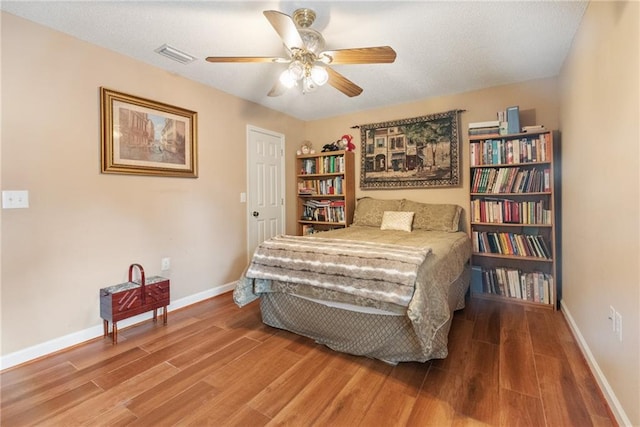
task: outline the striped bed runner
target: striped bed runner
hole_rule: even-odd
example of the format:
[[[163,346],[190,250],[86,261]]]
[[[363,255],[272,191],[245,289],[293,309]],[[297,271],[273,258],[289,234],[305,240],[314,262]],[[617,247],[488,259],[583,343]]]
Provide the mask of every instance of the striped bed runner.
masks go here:
[[[293,236],[281,235],[265,241],[259,245],[246,272],[246,278],[274,280],[318,287],[338,292],[407,306],[412,298],[419,268],[426,258],[431,252],[431,248],[421,248],[381,243],[326,238],[311,236]]]

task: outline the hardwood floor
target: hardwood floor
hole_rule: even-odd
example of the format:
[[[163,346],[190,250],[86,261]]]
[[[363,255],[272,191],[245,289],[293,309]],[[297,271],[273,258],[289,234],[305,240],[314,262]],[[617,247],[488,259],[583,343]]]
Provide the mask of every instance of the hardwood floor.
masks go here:
[[[449,357],[424,363],[402,363],[394,367],[379,361],[334,352],[306,338],[262,325],[256,302],[241,309],[235,306],[228,293],[169,314],[168,326],[150,321],[119,331],[119,343],[112,346],[110,338],[96,340],[1,373],[1,426],[31,425],[72,426],[179,425],[256,426],[281,424],[299,426],[443,426],[476,425],[507,426],[608,426],[616,424],[561,314],[483,300],[471,300],[465,310],[456,313],[450,336]]]

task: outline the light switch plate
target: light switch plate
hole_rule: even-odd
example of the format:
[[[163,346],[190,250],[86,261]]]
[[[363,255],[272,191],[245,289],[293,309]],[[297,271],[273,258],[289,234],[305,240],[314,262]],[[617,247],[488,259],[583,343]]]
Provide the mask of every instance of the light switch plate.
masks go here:
[[[28,191],[24,190],[15,190],[13,191],[2,191],[2,205],[3,209],[20,208],[29,208],[29,196]]]

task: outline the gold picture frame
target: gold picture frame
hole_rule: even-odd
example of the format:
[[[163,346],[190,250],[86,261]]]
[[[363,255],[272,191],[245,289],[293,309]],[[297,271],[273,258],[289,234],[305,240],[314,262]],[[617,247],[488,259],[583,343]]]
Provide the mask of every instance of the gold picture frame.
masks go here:
[[[101,118],[101,173],[197,178],[197,112],[101,87],[100,92]]]

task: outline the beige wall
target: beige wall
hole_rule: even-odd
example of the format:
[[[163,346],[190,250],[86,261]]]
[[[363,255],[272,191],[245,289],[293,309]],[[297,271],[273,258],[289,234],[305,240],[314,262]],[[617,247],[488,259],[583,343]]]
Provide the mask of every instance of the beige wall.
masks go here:
[[[592,355],[633,425],[640,425],[640,246],[640,171],[639,46],[640,2],[592,2],[587,10],[561,74],[561,125],[563,136],[562,146],[563,242],[563,305],[572,317]],[[608,315],[610,304],[623,315],[623,341],[619,342],[613,333]]]
[[[2,355],[7,354],[100,324],[98,289],[125,281],[129,263],[140,262],[148,275],[160,274],[160,258],[171,257],[172,301],[202,292],[237,280],[247,261],[246,245],[245,204],[240,203],[240,193],[246,191],[246,126],[250,124],[285,134],[287,143],[301,141],[304,127],[302,122],[142,63],[7,14],[2,13],[2,190],[29,190],[29,209],[2,209],[2,219]],[[199,179],[106,175],[100,173],[99,86],[198,111]]]

